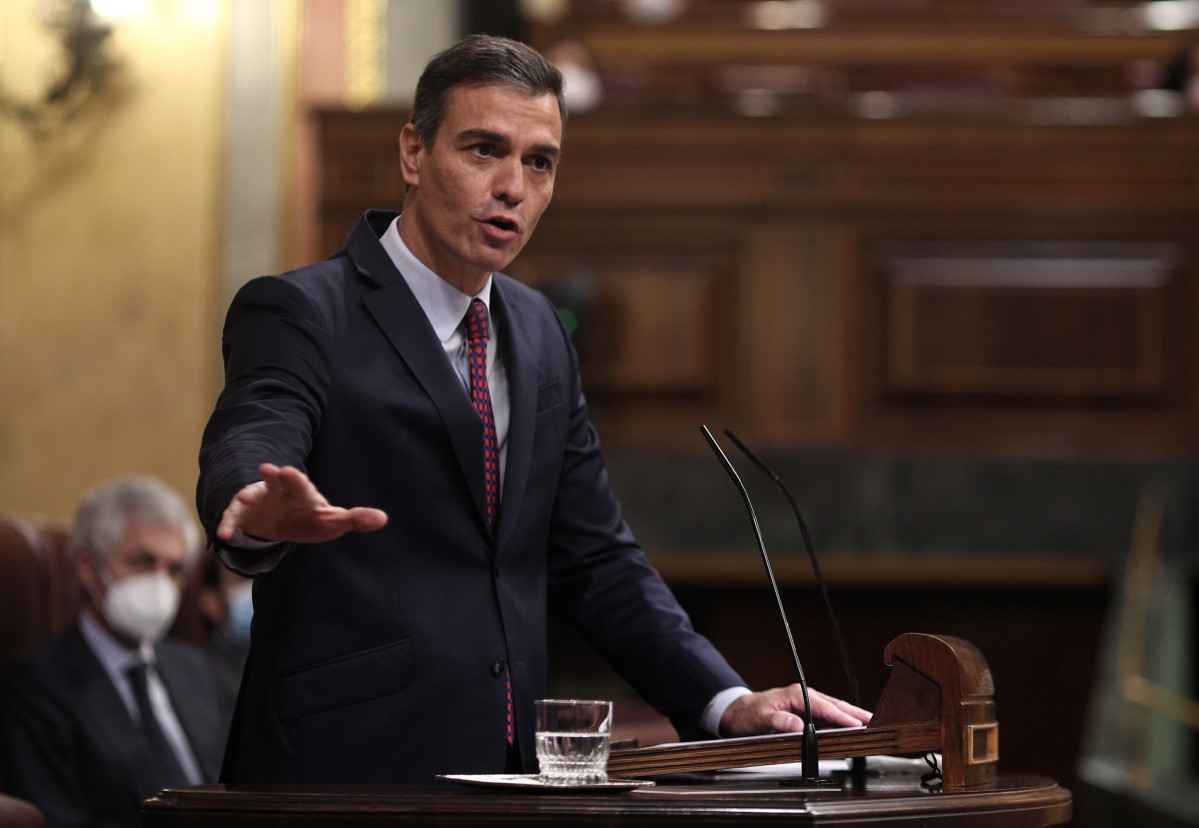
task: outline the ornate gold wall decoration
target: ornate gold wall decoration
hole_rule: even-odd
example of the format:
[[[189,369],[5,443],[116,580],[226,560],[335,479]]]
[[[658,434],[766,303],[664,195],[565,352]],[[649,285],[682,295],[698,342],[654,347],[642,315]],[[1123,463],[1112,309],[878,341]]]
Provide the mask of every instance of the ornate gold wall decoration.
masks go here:
[[[110,54],[109,43],[112,27],[97,16],[89,0],[60,0],[49,4],[44,14],[46,27],[52,31],[61,43],[64,68],[43,94],[32,100],[23,100],[12,94],[0,80],[0,117],[13,119],[24,125],[35,139],[42,139],[53,133],[91,107],[111,88],[114,75],[121,63]]]

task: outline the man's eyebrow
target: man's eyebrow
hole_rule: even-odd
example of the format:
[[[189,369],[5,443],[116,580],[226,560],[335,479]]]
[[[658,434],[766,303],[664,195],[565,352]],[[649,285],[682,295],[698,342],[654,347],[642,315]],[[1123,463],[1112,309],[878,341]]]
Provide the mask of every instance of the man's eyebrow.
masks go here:
[[[510,145],[510,139],[503,134],[482,128],[472,128],[461,131],[458,135],[459,141],[482,141],[502,145]],[[553,143],[534,145],[532,152],[539,154],[557,157],[561,154],[560,146]]]
[[[483,140],[491,143],[506,144],[510,142],[503,134],[480,128],[473,128],[461,131],[458,135],[459,140],[465,141],[474,140]]]

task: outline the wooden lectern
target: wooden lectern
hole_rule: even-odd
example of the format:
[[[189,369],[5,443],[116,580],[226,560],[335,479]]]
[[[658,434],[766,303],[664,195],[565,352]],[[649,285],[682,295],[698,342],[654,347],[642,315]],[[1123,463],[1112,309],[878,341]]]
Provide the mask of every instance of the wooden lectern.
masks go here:
[[[884,660],[892,670],[868,728],[821,732],[819,742],[821,759],[876,755],[912,755],[942,753],[944,787],[951,790],[982,787],[994,783],[997,777],[998,733],[991,675],[981,654],[973,645],[959,638],[910,633],[894,639],[884,651]],[[614,752],[609,762],[609,774],[619,777],[637,777],[800,761],[802,749],[801,734],[780,735],[654,746]]]
[[[144,828],[201,828],[230,825],[269,828],[286,825],[323,828],[347,824],[463,826],[605,826],[618,822],[625,828],[660,828],[674,824],[726,828],[748,824],[824,826],[897,826],[953,828],[1008,826],[1024,828],[1062,824],[1072,817],[1072,796],[1049,778],[998,773],[998,731],[990,672],[979,651],[965,640],[944,636],[905,634],[890,643],[883,654],[892,671],[868,727],[821,732],[820,756],[826,759],[873,755],[942,754],[942,789],[925,787],[917,771],[894,771],[867,778],[843,777],[839,787],[804,788],[790,784],[795,778],[770,774],[719,774],[721,769],[798,761],[802,750],[798,733],[614,750],[608,764],[611,777],[655,777],[657,785],[616,794],[563,789],[472,788],[446,781],[424,786],[327,787],[216,785],[165,791],[143,804]]]

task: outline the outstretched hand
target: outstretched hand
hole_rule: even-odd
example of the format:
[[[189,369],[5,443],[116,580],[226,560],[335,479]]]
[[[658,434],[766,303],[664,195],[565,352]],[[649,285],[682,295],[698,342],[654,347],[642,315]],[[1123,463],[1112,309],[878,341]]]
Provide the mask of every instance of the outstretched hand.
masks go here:
[[[388,520],[387,514],[379,509],[364,507],[345,508],[332,506],[303,472],[291,466],[279,467],[268,462],[258,467],[262,480],[243,487],[234,497],[224,512],[216,532],[218,539],[229,541],[239,527],[247,535],[270,541],[289,541],[299,543],[316,543],[333,539],[351,531],[372,531],[382,528]]]
[[[725,711],[720,724],[721,735],[728,737],[759,735],[778,732],[799,732],[803,730],[805,708],[801,685],[793,684],[788,686],[752,693],[736,699]],[[855,727],[868,724],[873,714],[847,702],[809,688],[813,719],[838,727]]]

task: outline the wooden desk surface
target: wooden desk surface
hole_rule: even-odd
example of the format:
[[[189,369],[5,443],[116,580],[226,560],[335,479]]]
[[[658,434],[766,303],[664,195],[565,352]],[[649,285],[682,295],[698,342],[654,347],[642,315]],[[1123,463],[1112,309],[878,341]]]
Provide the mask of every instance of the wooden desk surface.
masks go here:
[[[933,793],[920,787],[918,774],[899,773],[817,790],[797,788],[769,775],[695,775],[633,792],[595,794],[479,788],[448,782],[425,786],[366,787],[206,786],[164,791],[143,805],[143,828],[200,828],[204,826],[339,826],[344,824],[469,826],[473,827],[611,825],[618,821],[622,828],[684,824],[708,828],[754,824],[833,826],[935,826],[939,828],[1011,826],[1022,828],[1061,824],[1071,819],[1072,794],[1047,777],[1002,773],[994,789]]]

